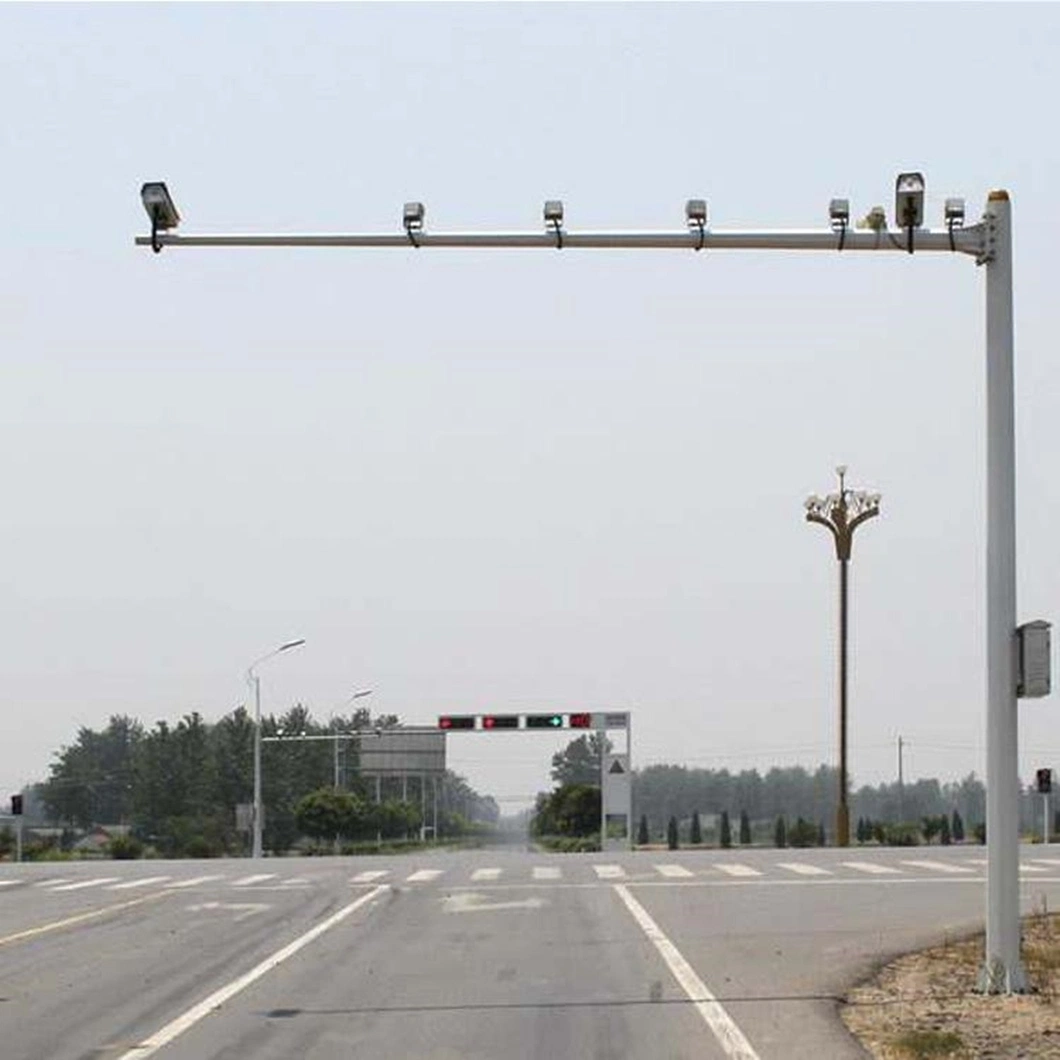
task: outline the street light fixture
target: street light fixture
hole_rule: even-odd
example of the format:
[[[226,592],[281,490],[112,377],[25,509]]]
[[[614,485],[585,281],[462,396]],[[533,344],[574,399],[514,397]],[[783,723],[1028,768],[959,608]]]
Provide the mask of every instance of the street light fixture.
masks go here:
[[[846,465],[841,465],[836,469],[839,480],[838,491],[823,498],[812,494],[805,502],[806,520],[826,527],[832,534],[840,567],[839,676],[839,741],[840,749],[839,794],[836,818],[836,846],[849,847],[850,825],[848,798],[847,752],[847,698],[848,584],[847,569],[851,554],[853,534],[857,527],[879,513],[880,494],[845,488]]]
[[[340,786],[339,749],[339,739],[347,734],[336,732],[333,735],[333,786],[337,791]],[[341,704],[341,708],[345,708],[358,699],[369,696],[373,693],[373,689],[363,689],[354,692]],[[334,714],[331,719],[334,720]]]
[[[156,254],[162,250],[158,238],[159,231],[167,231],[177,227],[180,219],[179,214],[164,182],[146,182],[141,189],[141,198],[152,225],[152,234],[151,245]]]
[[[1012,225],[1012,205],[1007,190],[989,191],[981,219],[973,225],[916,231],[916,251],[958,253],[985,268],[986,447],[986,640],[987,865],[985,958],[980,980],[983,990],[994,993],[1023,991],[1027,984],[1020,958],[1017,677],[1013,640],[1016,635],[1015,428]],[[907,251],[901,240],[888,238],[884,209],[875,207],[838,245],[833,229],[713,229],[703,234],[685,228],[660,231],[529,231],[421,232],[417,238],[418,246],[475,249],[575,247],[581,249],[727,250],[888,253]],[[137,246],[408,248],[408,233],[225,233],[183,234],[153,231],[151,235],[133,237]]]
[[[279,654],[300,646],[306,643],[304,637],[286,642],[257,659],[248,667],[246,678],[254,693],[255,711],[255,723],[253,777],[253,803],[252,858],[261,858],[263,854],[262,847],[262,830],[263,818],[261,772],[261,748],[262,744],[260,686],[260,679],[255,672],[256,667],[265,661]]]

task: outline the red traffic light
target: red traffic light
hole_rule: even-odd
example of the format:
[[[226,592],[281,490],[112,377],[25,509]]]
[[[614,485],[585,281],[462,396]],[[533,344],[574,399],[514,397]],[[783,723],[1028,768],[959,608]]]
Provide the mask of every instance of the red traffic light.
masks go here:
[[[438,728],[445,730],[471,730],[475,728],[475,715],[457,715],[455,716],[440,716],[438,720]]]
[[[519,716],[514,714],[507,715],[487,715],[482,717],[482,729],[514,729],[518,728],[519,720]]]
[[[592,713],[583,712],[581,713],[573,713],[569,715],[569,724],[570,728],[592,728]]]

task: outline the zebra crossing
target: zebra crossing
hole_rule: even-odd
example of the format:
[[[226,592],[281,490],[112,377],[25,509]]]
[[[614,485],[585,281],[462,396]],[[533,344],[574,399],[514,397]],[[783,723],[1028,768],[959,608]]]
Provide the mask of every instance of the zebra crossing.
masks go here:
[[[559,859],[548,864],[482,865],[453,864],[423,868],[410,860],[407,865],[364,869],[342,878],[350,885],[409,884],[532,886],[555,884],[582,885],[613,882],[650,883],[815,883],[863,881],[890,882],[927,879],[976,881],[986,877],[986,859],[914,857],[875,859],[867,853],[850,860],[769,860],[752,856],[748,861],[690,857],[675,861],[636,856],[618,861],[595,861],[583,858]],[[234,873],[216,872],[184,878],[158,873],[130,878],[113,875],[0,879],[0,897],[24,886],[46,894],[80,896],[107,892],[134,896],[152,889],[185,892],[208,886],[248,891],[284,891],[312,887],[312,879],[274,872]],[[1054,882],[1060,875],[1060,857],[1023,858],[1019,869],[1024,879]]]

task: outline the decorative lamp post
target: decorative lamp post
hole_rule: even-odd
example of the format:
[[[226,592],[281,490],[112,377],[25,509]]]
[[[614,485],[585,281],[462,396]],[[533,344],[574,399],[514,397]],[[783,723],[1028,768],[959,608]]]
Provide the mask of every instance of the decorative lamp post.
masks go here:
[[[849,489],[845,485],[846,465],[841,465],[836,469],[839,479],[839,491],[822,498],[812,494],[805,502],[806,520],[824,526],[833,534],[840,573],[839,652],[839,746],[840,751],[839,792],[836,820],[836,845],[842,847],[849,847],[850,835],[847,762],[847,702],[848,680],[847,654],[848,640],[848,571],[854,530],[862,523],[879,514],[881,494]]]

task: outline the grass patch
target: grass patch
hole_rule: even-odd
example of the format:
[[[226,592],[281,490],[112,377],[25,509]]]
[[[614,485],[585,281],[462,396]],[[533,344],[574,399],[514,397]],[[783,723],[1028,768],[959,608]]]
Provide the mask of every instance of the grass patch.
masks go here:
[[[894,1041],[894,1046],[904,1056],[917,1060],[926,1060],[926,1058],[944,1058],[954,1056],[963,1046],[963,1041],[959,1035],[951,1031],[917,1029],[908,1031],[898,1036]]]

